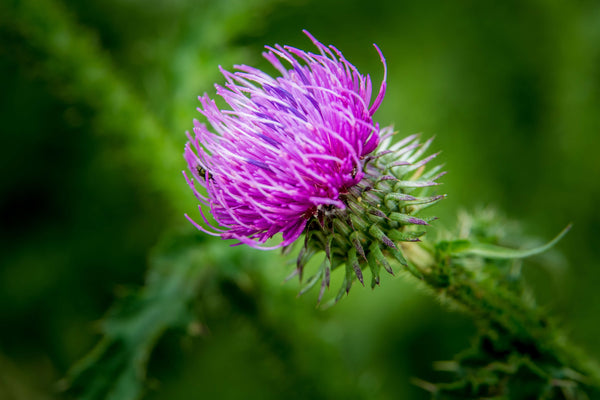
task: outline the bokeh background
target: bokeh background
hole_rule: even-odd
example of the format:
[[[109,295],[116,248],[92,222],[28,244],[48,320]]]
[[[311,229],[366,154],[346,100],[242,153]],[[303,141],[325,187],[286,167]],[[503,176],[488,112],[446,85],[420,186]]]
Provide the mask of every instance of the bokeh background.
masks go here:
[[[571,221],[575,227],[558,246],[555,262],[526,261],[525,276],[543,306],[556,316],[571,339],[596,359],[600,356],[600,245],[600,8],[598,1],[559,2],[535,0],[483,1],[229,0],[212,1],[120,0],[2,0],[0,10],[0,399],[62,399],[63,377],[100,339],[100,322],[114,302],[143,285],[150,251],[168,231],[190,229],[181,214],[195,211],[196,204],[181,175],[186,130],[192,127],[198,94],[214,94],[213,82],[223,82],[216,67],[244,63],[273,71],[261,57],[263,45],[276,43],[311,49],[311,43],[300,31],[305,28],[326,44],[335,44],[352,63],[379,83],[384,73],[371,43],[379,44],[388,62],[388,93],[376,117],[382,125],[393,124],[403,136],[417,132],[432,136],[449,173],[443,180],[448,199],[436,207],[438,230],[453,229],[458,211],[493,205],[510,218],[519,221],[529,235],[548,240]],[[237,249],[243,258],[263,261],[197,296],[197,324],[187,329],[168,329],[150,354],[144,399],[208,398],[227,399],[329,398],[426,399],[429,395],[410,381],[413,376],[432,381],[441,377],[431,366],[467,347],[475,330],[473,321],[456,311],[449,311],[407,277],[386,277],[375,291],[354,286],[350,296],[328,311],[315,309],[315,293],[297,299],[298,282],[280,283],[292,269],[278,253],[257,255],[255,250]],[[198,247],[211,240],[198,234]]]

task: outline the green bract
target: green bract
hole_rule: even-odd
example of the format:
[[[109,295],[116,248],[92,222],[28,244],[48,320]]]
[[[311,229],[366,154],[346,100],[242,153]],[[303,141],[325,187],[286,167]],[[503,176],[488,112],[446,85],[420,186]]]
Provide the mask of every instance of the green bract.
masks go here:
[[[332,302],[337,302],[351,287],[355,279],[364,284],[363,270],[368,269],[371,275],[371,286],[375,287],[380,281],[381,267],[391,274],[395,273],[387,259],[392,258],[407,268],[412,268],[403,253],[402,244],[406,242],[417,242],[425,233],[425,229],[435,217],[420,215],[422,210],[436,203],[446,196],[433,193],[433,187],[439,184],[436,180],[444,174],[439,165],[426,170],[426,164],[438,154],[425,155],[433,139],[420,143],[418,135],[413,135],[391,145],[392,129],[388,128],[382,131],[384,139],[377,152],[363,160],[365,175],[359,183],[339,197],[347,206],[343,209],[332,206],[321,206],[310,220],[305,231],[304,244],[298,256],[296,269],[291,276],[298,275],[302,279],[305,264],[316,254],[324,252],[324,257],[315,274],[307,280],[300,293],[304,293],[321,281],[319,301],[330,284],[330,271],[343,266],[345,270],[345,277],[339,292]]]

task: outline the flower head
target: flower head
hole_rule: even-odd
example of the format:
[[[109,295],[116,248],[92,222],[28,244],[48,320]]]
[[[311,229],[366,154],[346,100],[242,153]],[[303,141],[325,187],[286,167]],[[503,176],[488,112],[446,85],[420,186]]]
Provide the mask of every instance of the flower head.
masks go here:
[[[206,95],[199,97],[201,105],[199,112],[205,116],[213,129],[195,120],[193,137],[188,133],[189,140],[184,153],[192,177],[185,176],[201,204],[200,211],[208,229],[188,219],[200,230],[227,239],[232,238],[256,248],[276,234],[281,233],[284,239],[277,247],[291,244],[303,233],[309,220],[325,207],[343,210],[348,206],[341,197],[362,180],[365,173],[365,157],[376,149],[380,141],[380,127],[371,119],[383,99],[386,86],[385,75],[377,96],[372,102],[372,84],[369,75],[362,75],[334,46],[325,46],[305,31],[318,50],[318,54],[286,46],[268,47],[264,56],[280,73],[281,77],[273,77],[258,69],[243,65],[235,66],[235,73],[220,69],[227,82],[224,87],[216,85],[217,94],[229,105],[230,109],[219,109],[214,101]],[[202,205],[209,208],[219,227],[210,226],[203,213]],[[206,189],[206,197],[197,190],[196,183]],[[379,54],[385,70],[385,60],[380,50],[375,46]]]
[[[232,238],[257,248],[275,234],[282,233],[283,240],[275,247],[288,246],[304,233],[304,244],[298,255],[295,273],[302,279],[305,264],[316,254],[324,253],[325,257],[316,271],[307,281],[301,294],[321,281],[319,301],[330,282],[330,271],[345,265],[345,278],[334,302],[349,291],[354,279],[363,284],[363,270],[370,269],[372,287],[379,284],[381,267],[393,274],[389,259],[395,260],[406,268],[412,268],[404,253],[408,242],[418,242],[432,218],[414,216],[445,197],[431,192],[444,172],[439,165],[425,171],[426,164],[437,155],[424,156],[433,140],[421,143],[417,134],[392,143],[393,129],[380,127],[371,118],[382,101],[386,88],[385,75],[378,94],[373,101],[370,76],[362,74],[333,46],[326,47],[306,32],[319,51],[319,55],[290,47],[270,46],[264,55],[282,75],[274,78],[257,69],[242,65],[233,73],[221,70],[227,81],[225,87],[217,86],[217,92],[232,108],[223,111],[206,95],[200,98],[200,111],[212,125],[212,130],[195,120],[194,137],[190,136],[184,155],[193,177],[185,177],[200,202],[200,211],[207,228],[189,220],[200,230],[225,239]],[[209,208],[220,227],[211,226],[203,214],[202,205]],[[206,188],[206,197],[197,191],[196,183]],[[385,61],[380,50],[376,47],[385,68]]]

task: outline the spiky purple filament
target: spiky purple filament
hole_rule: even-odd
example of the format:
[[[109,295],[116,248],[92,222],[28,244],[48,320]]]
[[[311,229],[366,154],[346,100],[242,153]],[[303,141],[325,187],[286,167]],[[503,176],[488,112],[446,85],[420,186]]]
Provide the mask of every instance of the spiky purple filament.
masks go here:
[[[326,47],[305,31],[321,54],[310,53],[288,46],[268,47],[264,56],[283,76],[274,78],[259,70],[245,65],[235,66],[235,73],[220,69],[227,81],[224,87],[215,84],[218,93],[230,106],[232,110],[221,110],[206,94],[199,98],[201,105],[198,109],[207,119],[215,133],[198,121],[194,121],[194,138],[189,133],[184,155],[192,176],[186,178],[200,202],[209,208],[214,218],[223,229],[211,226],[200,209],[203,218],[209,229],[197,224],[185,215],[199,229],[213,235],[236,239],[255,248],[277,233],[282,233],[283,241],[277,247],[288,245],[301,235],[309,218],[321,207],[328,205],[343,209],[347,206],[339,197],[363,179],[364,157],[376,149],[380,141],[379,125],[371,117],[382,102],[386,86],[385,75],[376,99],[371,103],[372,87],[369,75],[363,75],[333,46]],[[195,182],[206,188],[207,196],[201,195],[195,186]],[[379,54],[385,70],[385,60],[380,50],[375,46]],[[286,68],[281,61],[287,62],[292,68]]]

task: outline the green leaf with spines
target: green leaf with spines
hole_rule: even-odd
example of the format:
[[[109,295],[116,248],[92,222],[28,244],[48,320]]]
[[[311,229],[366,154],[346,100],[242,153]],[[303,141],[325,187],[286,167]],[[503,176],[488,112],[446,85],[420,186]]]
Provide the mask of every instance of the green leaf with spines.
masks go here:
[[[331,265],[331,261],[330,257],[326,256],[323,262],[323,276],[321,280],[321,287],[318,298],[317,302],[320,303],[322,299],[323,295],[325,291],[325,288],[329,288],[330,284]]]
[[[351,266],[353,270],[355,275],[360,283],[364,286],[364,283],[363,276],[361,268],[360,263],[357,257],[357,253],[355,248],[351,248],[348,252],[348,258],[347,263]]]
[[[369,228],[368,232],[375,238],[380,242],[388,247],[392,248],[396,248],[396,247],[392,240],[388,237],[385,234],[379,227],[377,224],[372,224]]]
[[[412,214],[417,214],[422,211],[422,210],[430,207],[436,204],[440,201],[447,197],[444,193],[444,195],[439,195],[430,197],[430,198],[434,199],[428,202],[425,202],[418,204],[413,203],[408,206],[411,215]]]
[[[403,254],[402,250],[398,248],[394,249],[389,249],[389,248],[385,250],[392,254],[394,258],[404,266],[405,266],[409,265],[406,259]]]
[[[374,287],[380,284],[380,266],[375,257],[373,253],[369,253],[368,257],[368,263],[372,276],[371,284],[371,288],[376,288]]]
[[[407,202],[417,200],[416,196],[409,195],[405,193],[391,192],[392,193],[387,193],[384,198],[384,201],[386,204],[391,201],[402,202]]]
[[[420,168],[427,164],[430,161],[439,155],[440,154],[439,152],[431,155],[414,164],[409,165],[405,167],[399,167],[403,169],[403,173],[407,174],[405,173],[411,172]]]
[[[329,262],[328,258],[324,258],[316,272],[311,276],[303,287],[298,294],[299,296],[305,293],[315,286],[315,285],[321,278],[323,274],[324,270],[324,264]]]
[[[359,231],[366,231],[366,230],[369,225],[363,218],[354,214],[350,214],[350,219],[354,228]]]
[[[417,148],[415,150],[413,154],[405,160],[412,164],[416,161],[422,156],[424,155],[431,145],[434,139],[433,137],[432,137],[428,139]]]
[[[344,222],[341,219],[337,218],[333,221],[334,230],[335,229],[343,235],[343,236],[347,237],[352,234],[352,229]]]
[[[430,222],[436,219],[436,217],[432,217],[418,218],[411,215],[395,212],[389,214],[388,218],[393,221],[399,222],[404,225],[429,225],[429,221]]]
[[[421,188],[440,185],[439,182],[430,181],[421,179],[412,181],[408,180],[400,180],[396,182],[395,181],[394,190],[410,189],[417,188]]]
[[[440,164],[432,167],[426,171],[421,175],[420,179],[427,180],[435,180],[446,174],[446,172],[444,171],[440,172],[442,169],[444,165]]]
[[[392,275],[394,275],[394,273],[391,267],[391,266],[382,252],[379,244],[375,242],[374,241],[369,248],[370,253],[374,256],[375,260],[382,266],[383,266],[386,271]]]
[[[352,244],[356,250],[358,254],[359,255],[364,259],[366,260],[366,254],[362,245],[361,235],[358,231],[354,231],[350,236],[349,238]]]
[[[391,238],[398,241],[409,242],[414,242],[419,241],[419,238],[426,234],[426,231],[404,231],[394,230],[389,233]]]

